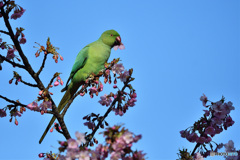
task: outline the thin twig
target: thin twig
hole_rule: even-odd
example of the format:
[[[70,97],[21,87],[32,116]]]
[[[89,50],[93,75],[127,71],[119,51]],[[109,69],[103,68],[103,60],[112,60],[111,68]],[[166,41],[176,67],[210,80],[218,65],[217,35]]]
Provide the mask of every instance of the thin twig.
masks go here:
[[[33,84],[26,82],[21,79],[21,82],[26,85],[33,87],[38,87],[38,85],[37,84]]]
[[[46,89],[48,90],[56,77],[58,77],[60,73],[56,72],[50,81]]]
[[[9,35],[9,32],[1,30],[0,31],[0,32],[5,34],[8,35]]]
[[[27,106],[19,102],[17,102],[13,100],[8,99],[8,98],[1,95],[0,94],[0,98],[1,98],[8,102],[15,104],[17,106],[18,106],[26,107]]]
[[[44,58],[41,66],[39,70],[36,74],[39,75],[43,69],[44,68],[47,57],[47,54],[44,54]]]
[[[25,66],[11,61],[5,57],[1,55],[0,54],[0,59],[4,60],[5,61],[6,61],[14,66],[25,69],[27,68]]]

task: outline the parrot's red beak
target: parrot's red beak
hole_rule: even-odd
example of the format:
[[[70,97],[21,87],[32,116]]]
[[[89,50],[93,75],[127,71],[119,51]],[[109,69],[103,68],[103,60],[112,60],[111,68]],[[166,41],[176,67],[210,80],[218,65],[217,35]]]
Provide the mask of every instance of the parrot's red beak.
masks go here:
[[[116,36],[116,41],[120,42],[118,43],[121,44],[121,37],[119,35],[117,38]]]
[[[113,44],[114,50],[117,50],[118,48],[122,50],[123,49],[125,49],[125,47],[121,41],[121,37],[120,36],[116,37],[116,39],[114,45]]]

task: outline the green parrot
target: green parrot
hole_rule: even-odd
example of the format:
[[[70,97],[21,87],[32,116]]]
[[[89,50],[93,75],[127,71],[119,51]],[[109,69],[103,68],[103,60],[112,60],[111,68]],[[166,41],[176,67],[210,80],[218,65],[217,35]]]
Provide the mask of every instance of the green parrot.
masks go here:
[[[119,48],[119,49],[123,49],[125,48],[121,41],[121,37],[120,37],[119,33],[114,30],[108,30],[104,32],[103,32],[99,39],[96,41],[85,46],[78,54],[75,61],[65,87],[61,90],[63,91],[61,92],[66,91],[58,106],[58,109],[59,113],[62,111],[68,102],[77,91],[79,87],[85,83],[85,81],[89,76],[91,73],[97,74],[106,67],[103,66],[110,56],[111,50],[114,47],[115,50]],[[39,139],[39,144],[42,144],[41,143],[57,117],[53,116],[47,127],[44,132],[40,140]]]

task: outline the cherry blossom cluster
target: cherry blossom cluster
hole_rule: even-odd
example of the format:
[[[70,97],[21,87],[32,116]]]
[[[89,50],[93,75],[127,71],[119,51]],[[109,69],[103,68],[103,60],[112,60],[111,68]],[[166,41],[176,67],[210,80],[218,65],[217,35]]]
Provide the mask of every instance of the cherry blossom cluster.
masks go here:
[[[203,117],[201,117],[199,121],[195,122],[193,126],[188,128],[188,129],[180,131],[180,133],[182,138],[186,138],[188,141],[193,143],[196,142],[199,144],[199,149],[201,154],[205,157],[209,156],[210,152],[210,150],[206,148],[206,144],[207,144],[211,147],[211,151],[213,151],[217,152],[218,150],[222,148],[223,144],[219,144],[219,145],[214,142],[216,144],[216,148],[213,150],[212,139],[215,135],[220,133],[224,130],[222,129],[228,130],[226,129],[234,124],[234,122],[229,114],[230,114],[231,111],[235,109],[230,101],[229,102],[225,102],[225,98],[223,96],[220,101],[214,102],[209,101],[207,97],[203,94],[200,98],[204,107],[209,109],[207,110],[203,110],[204,112]],[[207,102],[211,103],[207,105]]]
[[[63,85],[63,82],[61,78],[60,77],[59,75],[54,83],[54,86],[58,86],[59,84]]]
[[[15,1],[5,1],[4,4],[1,0],[0,5],[0,9],[1,9],[5,10],[7,13],[11,12],[14,8],[14,11],[12,15],[11,14],[11,19],[14,19],[15,20],[21,17],[26,10],[24,9],[20,6],[16,4],[15,5]],[[2,15],[0,12],[0,17],[2,17]]]
[[[115,126],[107,128],[106,129],[103,133],[102,133],[105,138],[105,140],[106,144],[98,144],[98,145],[95,149],[91,149],[83,146],[84,143],[86,143],[86,138],[85,134],[77,132],[75,133],[76,139],[68,139],[67,141],[63,141],[59,142],[60,146],[58,151],[67,153],[65,155],[49,153],[40,153],[39,156],[40,158],[44,158],[44,160],[56,160],[54,159],[63,160],[67,159],[92,160],[106,160],[109,156],[111,160],[116,160],[120,159],[125,160],[146,160],[145,156],[146,154],[141,151],[136,150],[132,150],[133,143],[136,143],[143,136],[139,135],[134,135],[134,134],[123,127],[119,126]],[[95,141],[96,145],[98,143],[96,139]]]
[[[117,101],[118,103],[115,108],[111,109],[116,113],[114,114],[122,116],[128,109],[128,107],[133,107],[135,104],[137,95],[131,84],[129,84],[126,86],[130,89],[130,93],[126,93],[128,92],[118,90],[116,94],[113,94],[112,91],[109,95],[105,94],[104,95],[100,97],[99,103],[103,105],[108,106],[112,103],[113,99],[118,99]],[[113,88],[116,89],[118,88],[117,83],[117,79],[119,79],[125,84],[127,81],[127,79],[129,83],[135,79],[131,77],[133,71],[132,69],[124,71],[124,67],[122,63],[117,64],[116,62],[111,68],[115,78]],[[111,78],[110,71],[106,69],[104,82],[107,83],[107,82],[111,83]],[[125,102],[124,106],[123,103],[123,102]],[[118,77],[115,75],[119,75]]]
[[[51,101],[43,101],[39,106],[38,103],[34,101],[34,102],[31,103],[26,106],[27,108],[33,111],[37,111],[41,113],[43,115],[45,113],[47,113],[48,109],[52,109],[52,105]]]
[[[26,39],[24,34],[22,33],[24,30],[24,28],[20,27],[19,29],[17,26],[16,31],[17,29],[15,36],[14,35],[15,39],[18,39],[20,35],[22,37],[19,39],[19,43],[21,44],[25,44],[26,43]]]
[[[235,152],[239,155],[237,156],[225,156],[225,160],[239,160],[240,158],[240,150],[236,150],[236,148],[234,146],[234,142],[231,140],[229,140],[228,143],[227,143],[223,145],[225,148],[225,152]]]
[[[39,48],[35,54],[36,58],[37,57],[39,56],[41,52],[44,52],[45,55],[49,54],[53,54],[53,57],[52,58],[56,61],[54,62],[58,63],[58,59],[60,56],[60,60],[64,61],[63,60],[63,58],[56,50],[60,49],[58,48],[53,46],[50,41],[50,38],[48,38],[47,41],[46,46],[47,44],[46,48],[43,46],[37,43],[35,43],[39,45]],[[38,48],[37,46],[36,48]]]
[[[2,109],[0,109],[0,117],[3,118],[1,117],[5,117],[7,116],[6,112],[7,108],[10,112],[10,115],[11,119],[10,117],[9,122],[12,122],[12,119],[15,118],[15,125],[18,125],[17,117],[21,117],[21,116],[26,109],[25,107],[20,106],[20,108],[19,110],[17,105],[8,105]],[[19,103],[18,99],[16,102]]]

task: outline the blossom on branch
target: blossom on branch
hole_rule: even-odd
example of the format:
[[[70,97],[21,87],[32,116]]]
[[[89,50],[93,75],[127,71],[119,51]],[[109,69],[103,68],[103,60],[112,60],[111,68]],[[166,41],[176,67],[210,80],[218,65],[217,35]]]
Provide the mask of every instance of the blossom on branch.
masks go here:
[[[104,106],[104,105],[109,106],[112,101],[112,98],[108,96],[107,95],[106,93],[105,95],[100,97],[101,100],[97,101]]]
[[[112,70],[113,74],[119,74],[119,76],[122,72],[123,70],[124,72],[124,67],[122,63],[118,63],[120,64],[114,64],[114,67],[113,65]]]
[[[17,20],[16,19],[21,17],[26,10],[21,7],[18,7],[20,8],[15,9],[13,14],[11,15],[11,19]]]
[[[6,111],[4,109],[0,109],[0,117],[6,117]]]

